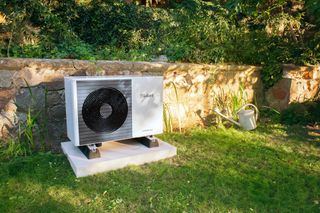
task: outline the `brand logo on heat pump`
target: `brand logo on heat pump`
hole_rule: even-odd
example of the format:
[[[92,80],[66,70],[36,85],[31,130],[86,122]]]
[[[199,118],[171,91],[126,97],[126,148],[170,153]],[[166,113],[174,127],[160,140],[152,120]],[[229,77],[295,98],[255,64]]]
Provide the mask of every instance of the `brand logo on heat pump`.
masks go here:
[[[142,98],[153,98],[154,96],[154,94],[152,93],[141,93],[140,96]]]

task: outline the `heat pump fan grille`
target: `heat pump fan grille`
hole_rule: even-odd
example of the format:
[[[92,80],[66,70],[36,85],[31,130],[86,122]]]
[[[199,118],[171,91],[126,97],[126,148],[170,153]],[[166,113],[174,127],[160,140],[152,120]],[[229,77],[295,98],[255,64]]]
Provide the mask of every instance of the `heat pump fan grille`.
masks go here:
[[[113,132],[122,126],[127,117],[128,111],[128,105],[126,99],[121,92],[116,89],[112,88],[102,88],[97,90],[96,90],[88,95],[84,102],[82,109],[82,113],[83,119],[86,125],[92,130],[96,132],[102,132],[109,133]],[[106,104],[111,107],[111,113],[109,114],[107,110],[102,109]],[[106,113],[110,115],[105,116]]]
[[[77,102],[79,125],[79,144],[82,145],[90,144],[93,142],[100,142],[128,138],[132,138],[132,84],[131,80],[99,80],[95,81],[81,81],[77,82],[77,96],[78,104]]]

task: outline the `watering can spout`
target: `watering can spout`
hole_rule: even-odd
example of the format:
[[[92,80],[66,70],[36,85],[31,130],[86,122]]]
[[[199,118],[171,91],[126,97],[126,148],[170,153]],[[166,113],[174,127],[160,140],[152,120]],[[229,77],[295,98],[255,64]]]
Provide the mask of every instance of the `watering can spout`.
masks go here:
[[[214,111],[216,113],[227,120],[241,127],[240,123],[222,114],[218,108],[215,108]]]
[[[239,115],[239,122],[235,121],[232,119],[222,114],[218,108],[215,108],[214,111],[216,113],[227,120],[241,127],[246,130],[252,130],[256,128],[257,127],[256,122],[258,118],[258,110],[256,106],[252,104],[244,104],[237,112],[238,117]],[[247,107],[252,107],[255,109],[253,110],[248,110],[244,109]]]

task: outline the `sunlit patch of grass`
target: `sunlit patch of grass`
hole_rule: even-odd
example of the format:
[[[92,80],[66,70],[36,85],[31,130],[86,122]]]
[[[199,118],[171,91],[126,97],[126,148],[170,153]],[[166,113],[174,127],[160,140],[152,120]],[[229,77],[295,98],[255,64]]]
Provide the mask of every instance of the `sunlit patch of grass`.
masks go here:
[[[174,133],[159,135],[162,139],[169,142],[178,148],[178,155],[173,158],[154,163],[141,166],[132,166],[119,170],[84,178],[76,179],[64,155],[40,154],[18,158],[14,160],[0,163],[0,212],[149,212],[300,212],[318,212],[320,208],[320,158],[319,147],[314,143],[320,139],[300,132],[302,127],[289,127],[276,124],[267,126],[261,126],[254,131],[243,131],[239,129],[217,129],[213,128],[188,130],[184,133]],[[295,131],[297,135],[290,132]]]

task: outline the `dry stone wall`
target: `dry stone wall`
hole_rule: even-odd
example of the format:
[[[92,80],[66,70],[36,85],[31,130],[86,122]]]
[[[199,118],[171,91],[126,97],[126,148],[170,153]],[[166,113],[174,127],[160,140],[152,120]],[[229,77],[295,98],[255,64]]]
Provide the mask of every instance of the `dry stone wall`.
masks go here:
[[[164,102],[166,112],[170,117],[174,128],[184,128],[210,124],[210,120],[216,94],[226,95],[243,89],[249,101],[262,103],[264,99],[263,87],[260,77],[260,67],[243,65],[218,64],[214,65],[181,63],[149,62],[105,61],[92,61],[59,59],[30,59],[0,58],[0,139],[15,134],[18,125],[25,122],[29,113],[38,118],[46,129],[50,138],[45,139],[54,143],[67,140],[63,77],[65,76],[143,75],[164,75]],[[292,101],[302,101],[317,95],[319,82],[319,68],[299,68],[289,65],[284,67],[284,78],[266,93],[267,100],[271,106],[282,110]],[[304,70],[303,75],[300,70]]]
[[[278,110],[282,110],[287,108],[290,103],[296,102],[300,103],[305,101],[319,99],[320,70],[320,66],[296,66],[291,64],[283,65],[283,78],[279,81],[271,88],[266,92],[266,98],[268,105]]]

